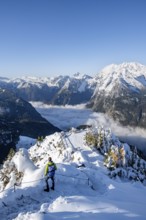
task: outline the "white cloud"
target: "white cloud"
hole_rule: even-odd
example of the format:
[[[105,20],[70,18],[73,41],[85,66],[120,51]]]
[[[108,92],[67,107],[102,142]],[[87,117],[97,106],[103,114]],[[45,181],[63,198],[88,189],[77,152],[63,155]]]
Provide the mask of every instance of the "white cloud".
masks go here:
[[[146,154],[146,130],[139,128],[130,127],[130,126],[125,127],[116,122],[108,116],[106,114],[93,112],[93,111],[89,109],[85,109],[84,105],[71,106],[65,105],[67,106],[59,106],[43,105],[45,104],[38,102],[40,103],[32,102],[33,105],[41,114],[44,117],[50,122],[61,129],[66,130],[72,127],[76,127],[80,125],[87,124],[89,124],[95,126],[102,126],[105,128],[110,128],[115,135],[119,137],[121,141],[126,142],[129,144],[136,146],[140,149],[142,149]]]

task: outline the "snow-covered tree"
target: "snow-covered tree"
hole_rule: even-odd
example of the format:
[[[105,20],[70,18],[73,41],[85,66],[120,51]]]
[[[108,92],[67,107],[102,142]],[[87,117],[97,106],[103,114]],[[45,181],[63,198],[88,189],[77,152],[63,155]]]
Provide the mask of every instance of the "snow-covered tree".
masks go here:
[[[14,154],[15,156],[15,151],[12,149],[10,149],[10,151],[5,162],[4,162],[1,170],[0,171],[0,190],[2,190],[8,187],[15,186],[13,185],[17,182],[21,182],[22,176],[23,178],[23,174],[22,172],[18,172],[17,168],[16,168],[15,164],[12,159],[13,159]]]
[[[90,146],[95,147],[100,151],[100,153],[104,155],[104,164],[109,170],[109,176],[113,178],[114,177],[118,176],[122,178],[126,178],[132,180],[144,182],[146,181],[146,161],[142,159],[138,156],[138,152],[136,147],[131,147],[127,144],[126,143],[122,143],[112,134],[110,130],[107,130],[102,127],[91,129],[86,133],[85,139],[86,141],[86,144]]]

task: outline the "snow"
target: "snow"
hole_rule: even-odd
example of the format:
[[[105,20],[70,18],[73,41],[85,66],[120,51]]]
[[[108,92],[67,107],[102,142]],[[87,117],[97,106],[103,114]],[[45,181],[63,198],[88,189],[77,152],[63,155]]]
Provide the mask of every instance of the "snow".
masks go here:
[[[16,187],[15,192],[11,189],[6,190],[0,194],[1,199],[0,208],[1,219],[4,220],[11,219],[20,220],[24,219],[29,220],[37,219],[41,220],[48,219],[52,220],[57,219],[76,219],[80,220],[85,219],[89,219],[93,220],[98,219],[103,220],[107,219],[112,220],[116,219],[127,220],[129,219],[144,220],[146,212],[145,210],[146,196],[145,198],[146,189],[142,184],[138,183],[124,182],[111,179],[108,177],[106,168],[103,165],[103,157],[96,151],[94,151],[84,143],[84,139],[85,131],[75,132],[69,132],[63,133],[56,133],[53,135],[47,136],[41,144],[41,147],[36,144],[29,149],[29,155],[27,149],[20,149],[14,157],[13,160],[19,170],[24,172],[24,176],[22,181],[22,185]],[[55,191],[43,192],[44,183],[43,176],[44,168],[48,155],[52,156],[56,163],[58,168],[56,174],[56,187]],[[67,143],[66,150],[69,153],[59,156],[55,146],[62,135],[65,143]],[[42,159],[37,161],[39,165],[35,166],[29,156],[33,157],[38,155],[42,155]],[[82,168],[83,167],[78,168],[77,165],[82,162],[86,163],[86,167]],[[73,151],[76,153],[71,161]]]
[[[19,139],[19,143],[20,144],[16,145],[17,149],[21,148],[22,147],[27,149],[31,147],[30,146],[34,145],[36,143],[36,139],[35,139],[28,137],[24,136],[20,136]]]
[[[87,84],[88,83],[84,81],[80,86],[78,89],[79,92],[84,92],[86,88]]]
[[[124,87],[127,86],[129,89],[137,92],[138,91],[145,88],[146,86],[146,68],[144,65],[134,62],[128,63],[124,62],[126,63],[118,64],[120,65],[112,64],[102,69],[100,73],[98,74],[96,78],[97,82],[97,86],[94,93],[95,95],[98,91],[103,91],[105,95],[109,95],[109,94],[117,84]]]
[[[143,75],[136,78],[136,80],[137,80],[142,84],[145,86],[146,86],[146,76]]]
[[[14,162],[19,173],[20,172],[25,172],[23,173],[27,172],[26,173],[30,172],[34,172],[35,168],[34,164],[32,162],[29,158],[27,150],[25,148],[21,148],[23,149],[20,149],[20,153],[19,154],[15,154],[15,155],[12,161]]]
[[[15,155],[12,160],[16,166],[19,172],[23,172],[24,174],[21,185],[15,186],[15,192],[14,189],[14,179],[12,176],[12,180],[4,191],[0,191],[0,219],[3,220],[55,220],[64,220],[62,219],[79,220],[98,220],[118,220],[146,220],[146,211],[145,207],[146,201],[146,187],[139,182],[132,182],[119,179],[113,179],[109,178],[107,169],[103,163],[103,157],[98,151],[87,146],[85,142],[85,135],[88,130],[77,130],[72,128],[71,130],[46,136],[42,142],[37,142],[26,137],[21,137],[17,147],[19,150]],[[35,104],[40,112],[55,121],[53,117],[60,113],[61,114],[56,122],[63,127],[84,124],[90,124],[94,122],[94,125],[98,125],[100,117],[100,123],[105,122],[101,115],[96,115],[89,110],[85,110],[83,105],[74,107],[68,106],[60,108],[54,107],[49,107],[45,105],[41,108],[41,103]],[[48,159],[48,155],[52,157],[57,166],[57,169],[55,177],[55,191],[46,192],[42,191],[45,186],[44,175],[44,171],[45,165]],[[129,148],[128,144],[124,144],[124,149],[129,152]],[[69,119],[68,123],[64,125],[65,117]],[[109,124],[106,124],[107,129],[110,123],[109,119]],[[24,146],[28,146],[25,148],[20,148]],[[58,144],[62,142],[62,146]]]
[[[67,88],[68,88],[70,84],[71,84],[74,80],[76,85],[76,81],[81,81],[86,82],[86,83],[80,86],[79,91],[84,91],[85,84],[89,84],[89,86],[92,86],[92,84],[95,84],[94,80],[91,76],[80,74],[76,74],[72,76],[73,77],[60,75],[53,77],[40,77],[24,76],[17,78],[8,79],[7,78],[6,83],[12,83],[18,88],[29,88],[33,86],[40,88],[41,88],[45,85],[47,85],[49,87],[60,87],[60,89]],[[4,81],[6,80],[1,78],[0,80],[3,82],[6,82]]]

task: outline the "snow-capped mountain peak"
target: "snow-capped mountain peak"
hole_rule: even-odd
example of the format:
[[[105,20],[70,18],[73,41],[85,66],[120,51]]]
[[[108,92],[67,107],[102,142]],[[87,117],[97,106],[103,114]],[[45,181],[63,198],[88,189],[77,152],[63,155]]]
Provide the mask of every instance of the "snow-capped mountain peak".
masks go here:
[[[10,89],[16,93],[19,96],[28,101],[44,101],[49,103],[52,104],[62,105],[67,104],[79,104],[87,102],[91,97],[95,88],[95,83],[96,85],[95,79],[93,79],[93,77],[87,75],[83,75],[79,73],[76,74],[72,76],[62,75],[50,78],[48,77],[24,77],[9,79],[6,82],[2,79],[0,79],[0,85],[2,88],[6,88]]]
[[[110,65],[101,70],[101,71],[97,76],[96,78],[98,83],[97,90],[104,90],[106,94],[113,90],[117,84],[121,86],[121,87],[125,87],[126,86],[130,88],[128,89],[135,89],[135,91],[141,89],[146,88],[146,67],[143,65],[139,63],[132,62],[130,63],[126,63],[126,62],[119,65],[113,64]]]
[[[106,112],[110,116],[124,125],[128,125],[135,126],[145,127],[146,121],[146,66],[138,63],[133,62],[131,63],[123,63],[119,65],[113,64],[105,68],[98,74],[96,78],[97,84],[94,93],[90,102],[94,110],[100,112]]]
[[[86,74],[83,74],[78,72],[74,74],[73,77],[77,79],[85,79],[83,80],[87,79],[91,79],[92,77]]]
[[[111,64],[103,68],[101,71],[102,74],[107,74],[111,72],[116,72],[117,74],[117,75],[121,73],[125,73],[125,72],[133,74],[133,76],[139,74],[144,73],[145,75],[146,71],[146,66],[143,65],[139,63],[135,62],[122,62],[124,63],[117,65],[119,64]]]

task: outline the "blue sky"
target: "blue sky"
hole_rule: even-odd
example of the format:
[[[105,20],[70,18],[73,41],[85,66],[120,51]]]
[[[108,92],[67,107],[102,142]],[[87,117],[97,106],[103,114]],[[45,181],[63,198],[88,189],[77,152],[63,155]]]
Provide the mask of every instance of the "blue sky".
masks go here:
[[[23,75],[44,76],[53,76],[61,74],[72,74],[78,72],[94,75],[104,67],[112,63],[132,62],[135,61],[146,65],[146,0],[0,0],[0,76],[14,77]]]

